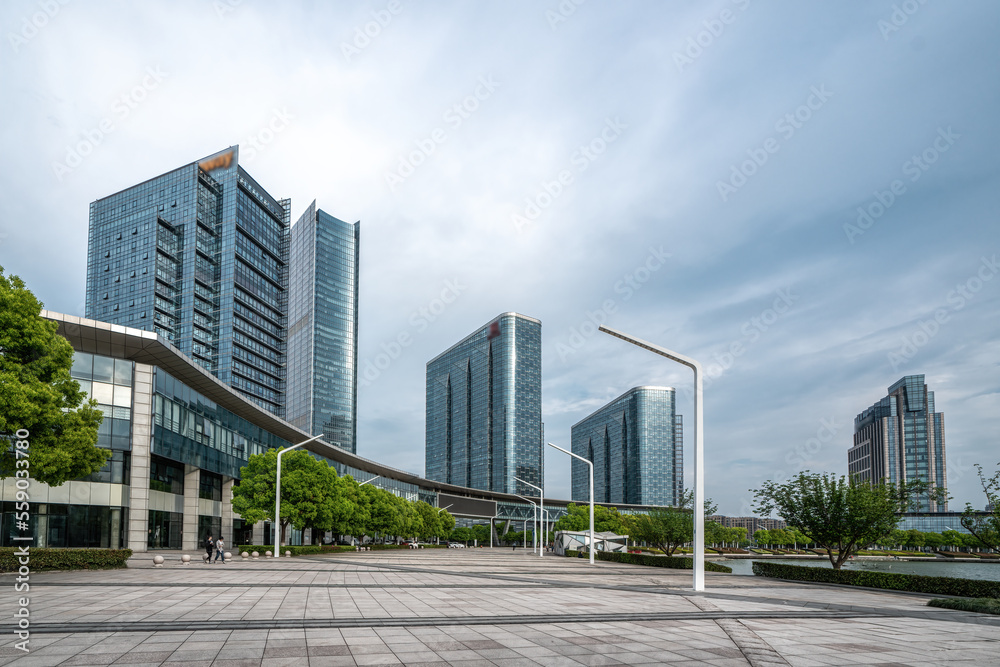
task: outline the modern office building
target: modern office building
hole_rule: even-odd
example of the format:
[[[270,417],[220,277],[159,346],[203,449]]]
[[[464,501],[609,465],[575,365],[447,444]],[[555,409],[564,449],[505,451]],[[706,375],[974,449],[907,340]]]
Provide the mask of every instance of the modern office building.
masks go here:
[[[291,228],[289,274],[289,308],[286,419],[296,427],[314,434],[325,434],[325,440],[349,452],[356,453],[359,241],[360,223],[346,223],[318,209],[315,200]]]
[[[714,521],[724,527],[729,528],[745,528],[749,537],[751,537],[759,530],[772,530],[785,529],[788,524],[784,521],[779,519],[763,518],[753,516],[745,517],[732,517],[721,515],[712,515],[705,517],[705,521]]]
[[[208,371],[268,411],[281,416],[284,407],[290,202],[273,197],[239,165],[239,149],[235,146],[93,202],[90,207],[86,307],[86,317],[157,333]]]
[[[673,388],[643,386],[631,389],[573,426],[571,430],[571,444],[573,453],[593,462],[595,501],[641,505],[678,506],[683,492],[683,454],[682,419],[675,410],[675,392]],[[576,501],[589,501],[589,466],[575,459],[572,463],[572,498]]]
[[[526,490],[515,483],[514,476],[542,487],[543,457],[541,410],[541,321],[509,311],[500,315],[429,362],[426,375],[426,405],[425,474],[428,479],[479,489],[508,493]]]
[[[848,452],[848,467],[850,474],[869,481],[886,480],[893,483],[904,483],[921,478],[931,486],[947,489],[946,456],[943,413],[936,412],[934,392],[928,391],[924,375],[910,375],[902,378],[888,388],[888,395],[855,417],[853,445]],[[929,498],[924,498],[916,509],[920,511],[948,512],[947,500],[932,504]]]

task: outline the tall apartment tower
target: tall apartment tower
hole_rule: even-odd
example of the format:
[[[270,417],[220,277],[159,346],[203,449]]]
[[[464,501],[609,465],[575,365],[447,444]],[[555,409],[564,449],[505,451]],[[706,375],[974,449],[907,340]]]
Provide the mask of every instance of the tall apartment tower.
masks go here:
[[[260,406],[282,417],[285,398],[285,371],[290,201],[275,199],[239,165],[239,148],[235,146],[93,202],[90,206],[86,309],[86,317],[158,333],[211,373]]]
[[[356,453],[359,242],[360,223],[347,223],[317,209],[315,200],[291,228],[288,347],[288,369],[286,419],[294,425],[313,434],[323,433],[326,441],[352,453]]]
[[[943,413],[935,412],[934,392],[928,391],[924,375],[910,375],[902,378],[888,388],[888,395],[855,417],[853,445],[848,452],[848,468],[850,473],[868,481],[886,480],[893,483],[903,483],[920,478],[935,487],[947,488],[946,457]],[[948,511],[947,501],[933,504],[925,497],[917,508],[921,511],[942,512]]]
[[[683,492],[683,450],[682,417],[676,413],[674,388],[641,386],[631,389],[571,427],[572,452],[594,463],[594,495],[597,502],[646,505],[679,506]],[[589,501],[589,466],[573,458],[571,471],[572,497],[575,501]]]
[[[426,406],[425,476],[429,479],[473,488],[511,493],[518,491],[514,476],[542,487],[543,459],[541,409],[541,321],[509,311],[500,315],[427,363]]]

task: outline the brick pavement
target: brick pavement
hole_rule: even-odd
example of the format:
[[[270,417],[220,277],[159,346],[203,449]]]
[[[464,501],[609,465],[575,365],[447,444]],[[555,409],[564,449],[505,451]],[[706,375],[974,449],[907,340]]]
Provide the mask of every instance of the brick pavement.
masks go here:
[[[32,573],[30,653],[15,650],[14,625],[0,622],[0,665],[174,665],[178,667],[284,665],[643,665],[853,665],[1000,664],[1000,618],[925,607],[927,596],[773,581],[754,577],[706,573],[706,593],[693,594],[690,572],[606,563],[589,566],[585,560],[533,556],[525,550],[431,550],[352,553],[208,565],[198,562],[183,566],[173,553],[164,568],[151,568],[151,554],[133,558],[127,570]],[[0,576],[0,587],[9,587],[11,594],[0,597],[0,616],[11,620],[17,603],[11,576]]]

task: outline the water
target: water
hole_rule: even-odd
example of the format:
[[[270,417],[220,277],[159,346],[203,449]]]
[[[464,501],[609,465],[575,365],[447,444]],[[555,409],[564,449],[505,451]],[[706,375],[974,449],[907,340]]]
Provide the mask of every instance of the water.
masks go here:
[[[845,562],[843,569],[852,570],[872,570],[931,576],[940,576],[958,578],[990,580],[1000,581],[1000,563],[979,563],[951,562],[942,560],[920,561],[868,560],[862,559]],[[830,561],[825,559],[761,559],[761,562],[768,562],[813,567],[832,568]],[[713,561],[733,568],[733,574],[752,575],[752,559],[713,559]]]

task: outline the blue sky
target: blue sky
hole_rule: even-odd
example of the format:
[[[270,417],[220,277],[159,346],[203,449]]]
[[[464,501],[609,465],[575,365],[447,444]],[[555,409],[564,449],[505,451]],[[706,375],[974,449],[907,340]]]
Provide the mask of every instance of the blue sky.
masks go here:
[[[844,473],[855,417],[902,375],[923,373],[944,414],[953,505],[984,505],[972,465],[996,465],[1000,424],[1000,235],[998,231],[1000,119],[1000,6],[992,2],[716,2],[284,3],[233,0],[130,4],[14,0],[0,8],[4,167],[0,173],[0,265],[24,278],[51,310],[83,314],[89,202],[234,144],[241,144],[241,164],[275,196],[292,198],[294,220],[311,201],[341,220],[361,220],[360,370],[405,333],[410,341],[359,393],[359,454],[422,474],[425,362],[499,313],[515,310],[543,321],[543,410],[547,439],[566,447],[572,424],[631,387],[643,384],[676,386],[687,423],[686,480],[692,480],[690,373],[592,329],[596,320],[701,360],[713,375],[706,389],[706,488],[725,514],[748,514],[751,486],[804,469]],[[547,456],[546,495],[569,498],[569,462],[555,450]]]

